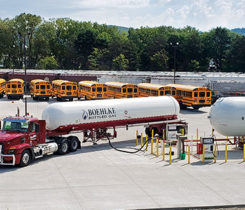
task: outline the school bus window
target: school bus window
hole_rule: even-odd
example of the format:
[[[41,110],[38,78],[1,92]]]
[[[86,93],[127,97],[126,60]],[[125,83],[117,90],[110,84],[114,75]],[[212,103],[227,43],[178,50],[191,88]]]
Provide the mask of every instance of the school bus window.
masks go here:
[[[175,95],[175,91],[172,91],[172,95]]]
[[[96,89],[94,88],[92,88],[92,92],[96,92]]]
[[[137,88],[134,88],[134,93],[137,93]]]
[[[123,93],[126,93],[126,88],[123,88]]]
[[[106,92],[106,88],[103,88],[103,91]]]
[[[133,89],[132,91],[132,88],[128,88],[128,93],[132,93]]]
[[[17,87],[14,83],[12,86],[12,88],[16,88]]]
[[[160,95],[163,96],[163,91],[160,91]]]
[[[194,97],[198,97],[198,93],[196,92],[194,92]]]
[[[169,91],[168,89],[166,92],[165,90],[165,95],[170,95],[171,93],[170,89]]]
[[[207,92],[207,97],[210,97],[210,92]]]
[[[76,90],[76,86],[73,86],[73,90]]]
[[[21,88],[21,85],[19,83],[18,88]]]
[[[50,89],[50,85],[47,85],[47,88]]]
[[[65,90],[65,86],[62,86],[62,90]]]
[[[71,86],[67,86],[67,88],[66,86],[67,90],[71,90]]]
[[[192,92],[186,92],[186,97],[187,97],[191,98],[192,96]]]
[[[45,89],[45,85],[41,85],[41,89]]]
[[[205,92],[199,92],[199,97],[205,97]]]
[[[7,85],[7,88],[10,88],[10,85]]]
[[[102,88],[100,87],[98,87],[97,90],[97,92],[102,92]]]

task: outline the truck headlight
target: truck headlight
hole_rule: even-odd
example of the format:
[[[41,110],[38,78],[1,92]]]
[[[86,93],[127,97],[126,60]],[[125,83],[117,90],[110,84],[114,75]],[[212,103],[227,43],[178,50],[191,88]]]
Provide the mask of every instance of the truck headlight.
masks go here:
[[[8,150],[8,154],[15,154],[15,148],[11,148]]]

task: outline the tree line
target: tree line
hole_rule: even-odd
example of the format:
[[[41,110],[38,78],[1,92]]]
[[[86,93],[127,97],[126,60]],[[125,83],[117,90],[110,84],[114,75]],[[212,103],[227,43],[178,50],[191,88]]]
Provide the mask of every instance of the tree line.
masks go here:
[[[181,29],[164,26],[149,28],[151,27],[142,27],[137,29],[129,28],[128,32],[120,30],[115,26],[110,26],[103,24],[76,21],[68,18],[64,18],[45,20],[41,17],[36,15],[23,13],[12,19],[0,19],[0,59],[4,68],[15,68],[20,69],[24,67],[34,69],[75,69],[108,70],[149,71],[172,71],[175,67],[179,71],[204,71],[245,72],[245,37],[222,27],[218,27],[206,32],[201,32],[195,28],[188,26]]]

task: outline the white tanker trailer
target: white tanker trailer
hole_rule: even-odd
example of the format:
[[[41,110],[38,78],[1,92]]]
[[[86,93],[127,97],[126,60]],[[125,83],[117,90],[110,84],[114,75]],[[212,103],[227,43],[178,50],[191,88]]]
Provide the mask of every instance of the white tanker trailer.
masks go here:
[[[119,126],[128,126],[138,124],[148,124],[147,132],[150,136],[152,128],[157,133],[162,134],[163,122],[170,120],[178,120],[179,108],[178,102],[172,96],[164,96],[160,97],[149,97],[141,98],[121,99],[90,101],[63,103],[56,103],[48,106],[43,112],[42,119],[46,121],[46,128],[49,137],[65,134],[76,131],[84,131],[85,138],[91,138],[93,142],[102,138],[108,137],[107,128],[114,128],[114,133],[109,137],[116,137],[116,133],[115,128]],[[155,126],[151,123],[158,122]]]
[[[210,121],[212,127],[219,133],[225,136],[235,136],[233,137],[245,136],[245,97],[224,97],[226,98],[221,98],[216,101],[212,106],[208,117]]]
[[[131,125],[143,124],[147,127],[146,130],[149,136],[154,129],[154,133],[161,134],[163,128],[170,124],[178,130],[181,131],[187,127],[185,122],[178,120],[179,108],[179,103],[172,97],[164,96],[162,97],[154,97],[123,99],[117,99],[92,101],[57,103],[47,106],[42,115],[42,120],[33,117],[23,116],[7,117],[3,119],[3,126],[0,132],[0,165],[14,165],[19,164],[22,166],[26,166],[34,159],[42,157],[45,155],[50,155],[54,153],[63,154],[76,151],[80,146],[80,140],[75,136],[68,136],[66,135],[75,132],[84,132],[84,140],[92,139],[94,143],[98,140],[104,138],[111,138],[116,137],[116,127],[123,126],[127,127]],[[113,128],[113,134],[108,133],[109,128]]]

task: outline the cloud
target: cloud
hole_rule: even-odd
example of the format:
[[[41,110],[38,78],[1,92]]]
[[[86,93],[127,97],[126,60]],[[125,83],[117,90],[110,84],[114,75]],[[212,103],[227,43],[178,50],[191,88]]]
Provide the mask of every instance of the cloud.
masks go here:
[[[26,0],[1,0],[0,17],[4,18],[8,17],[11,18],[23,12],[36,14],[46,18],[46,19],[56,17],[68,17],[82,21],[87,21],[132,27],[150,26],[151,27],[163,25],[178,27],[184,27],[188,25],[195,27],[203,31],[219,26],[230,28],[239,27],[244,27],[245,11],[245,0],[161,0],[68,0],[44,0],[40,1]]]

